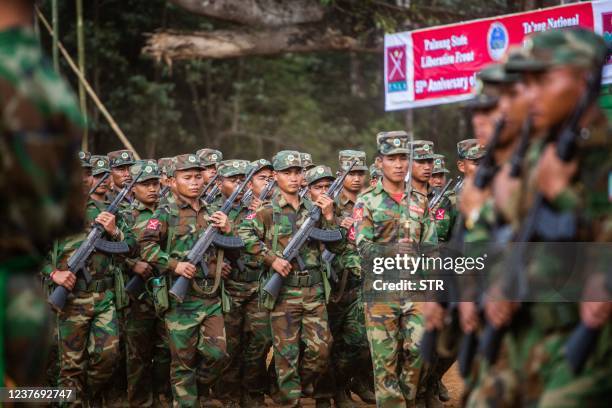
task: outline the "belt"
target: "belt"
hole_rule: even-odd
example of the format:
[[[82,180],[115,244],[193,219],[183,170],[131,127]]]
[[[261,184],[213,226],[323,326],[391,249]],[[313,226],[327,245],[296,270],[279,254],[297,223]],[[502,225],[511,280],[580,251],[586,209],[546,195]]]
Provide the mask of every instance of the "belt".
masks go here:
[[[316,285],[322,282],[322,274],[320,270],[313,270],[309,271],[294,272],[285,278],[284,283],[286,286],[297,287],[311,287]]]
[[[246,268],[242,273],[237,269],[232,270],[230,277],[233,280],[239,282],[250,282],[259,281],[260,271],[254,270],[248,269],[250,268]]]
[[[82,279],[78,279],[73,289],[73,292],[89,292],[100,293],[110,289],[114,289],[114,277],[105,277],[107,278],[92,280],[88,284]]]
[[[212,277],[205,278],[194,278],[193,283],[202,291],[209,291],[214,285],[215,279]],[[218,290],[211,294],[206,294],[194,289],[194,284],[190,284],[188,294],[196,297],[205,298],[214,297],[218,294]]]

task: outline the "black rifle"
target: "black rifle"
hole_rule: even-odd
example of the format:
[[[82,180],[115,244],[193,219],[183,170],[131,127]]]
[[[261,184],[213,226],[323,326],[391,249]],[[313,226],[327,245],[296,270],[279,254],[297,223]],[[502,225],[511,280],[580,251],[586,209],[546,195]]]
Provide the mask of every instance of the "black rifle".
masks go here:
[[[165,185],[162,189],[161,189],[159,193],[159,197],[160,199],[166,196],[170,190],[170,186]]]
[[[208,275],[208,269],[203,258],[212,243],[217,247],[236,250],[244,247],[243,241],[238,237],[231,236],[231,237],[220,235],[216,227],[210,224],[200,236],[187,255],[185,261],[195,265],[200,265],[205,275]],[[188,291],[191,280],[182,276],[180,276],[175,282],[169,292],[178,302],[182,303]],[[244,181],[237,187],[219,210],[225,214],[228,214],[237,198],[251,179],[255,169],[252,169],[247,175]],[[219,258],[216,262],[223,262]]]
[[[558,241],[571,240],[576,234],[576,221],[572,214],[564,213],[558,213],[552,210],[542,194],[538,193],[530,210],[515,240],[519,245],[512,251],[502,289],[506,296],[510,296],[514,290],[517,294],[519,299],[524,299],[527,295],[528,290],[524,267],[525,256],[527,251],[527,243],[539,240],[538,234],[545,230],[541,224],[545,219],[548,225],[554,225],[554,231],[549,231],[544,235],[548,241]],[[578,102],[572,114],[560,129],[556,142],[556,152],[559,159],[567,163],[575,157],[577,149],[576,145],[581,133],[580,121],[596,101],[600,91],[602,72],[607,56],[603,56],[596,68],[588,77],[586,90]],[[481,343],[483,355],[493,364],[497,358],[503,336],[507,327],[497,328],[488,323],[483,333]],[[580,339],[587,340],[593,340],[588,331],[582,330],[586,335]],[[575,350],[568,350],[567,355],[579,355]],[[572,346],[577,347],[577,342],[573,342]]]
[[[213,177],[207,184],[200,195],[200,197],[206,196],[205,195],[218,178],[218,174],[215,174]]]
[[[208,194],[205,196],[204,200],[207,205],[210,205],[215,199],[219,193],[220,191],[219,187],[215,184]]]
[[[340,231],[336,230],[322,230],[315,227],[321,216],[321,208],[317,206],[313,206],[306,219],[302,224],[299,229],[292,237],[283,251],[282,258],[290,262],[295,259],[298,263],[298,267],[303,271],[306,267],[299,253],[308,240],[312,239],[318,241],[326,243],[336,242],[342,240],[342,235]],[[264,286],[263,290],[274,298],[277,297],[283,284],[283,277],[279,274],[275,272]],[[335,201],[341,191],[346,177],[357,161],[353,161],[343,175],[335,180],[325,194]]]
[[[302,188],[301,188],[299,192],[299,197],[301,198],[305,197],[305,196],[308,191],[308,187],[307,186]]]
[[[82,277],[88,285],[92,279],[87,267],[86,263],[94,251],[97,251],[110,254],[124,254],[129,252],[129,247],[124,241],[116,242],[107,241],[102,238],[105,231],[103,226],[96,221],[85,239],[74,253],[69,258],[67,264],[68,270],[75,274],[78,278]],[[49,297],[48,302],[55,311],[60,312],[63,310],[69,291],[64,286],[58,285],[53,291]],[[114,215],[117,213],[120,204],[130,191],[142,173],[132,179],[132,181],[119,192],[111,204],[104,210]]]
[[[266,186],[262,191],[258,197],[260,201],[262,201],[266,199],[272,190],[276,185],[276,181],[274,180],[269,180]]]
[[[429,202],[428,205],[428,209],[430,210],[434,208],[436,206],[450,186],[453,180],[454,179],[449,179],[447,183],[439,190]]]
[[[253,190],[251,189],[249,189],[243,196],[240,203],[241,207],[248,207],[248,206],[252,199],[253,195]]]
[[[88,195],[89,196],[95,192],[98,188],[105,180],[109,178],[110,174],[109,172],[106,172],[96,183],[93,187],[89,190]]]

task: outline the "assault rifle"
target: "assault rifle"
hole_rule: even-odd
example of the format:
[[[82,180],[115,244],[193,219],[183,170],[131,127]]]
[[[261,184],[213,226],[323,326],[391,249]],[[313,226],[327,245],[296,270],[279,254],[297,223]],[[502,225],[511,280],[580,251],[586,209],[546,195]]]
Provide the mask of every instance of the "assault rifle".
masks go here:
[[[159,197],[160,199],[166,196],[170,190],[170,186],[164,186],[160,191],[159,193]]]
[[[110,174],[109,172],[106,172],[96,183],[93,187],[89,190],[88,195],[89,196],[95,192],[98,188],[105,180],[109,178]]]
[[[215,199],[220,191],[219,187],[215,184],[208,194],[205,196],[204,200],[207,205],[208,205],[212,204]]]
[[[129,252],[129,246],[123,241],[115,242],[104,240],[102,237],[105,231],[103,226],[96,221],[85,239],[74,253],[69,258],[67,264],[68,270],[77,275],[77,279],[82,277],[88,285],[93,280],[87,268],[86,263],[94,251],[97,251],[110,254],[124,254]],[[65,305],[69,290],[60,285],[56,287],[48,298],[48,302],[56,312],[61,312]],[[125,198],[143,172],[141,171],[132,181],[121,190],[105,211],[114,215],[117,213],[120,204]]]
[[[306,267],[299,253],[308,240],[312,239],[322,242],[336,242],[342,240],[342,234],[337,230],[332,230],[326,231],[315,227],[321,216],[321,208],[317,206],[313,206],[306,219],[302,224],[299,229],[292,237],[283,251],[282,258],[290,262],[295,259],[300,269],[304,271]],[[277,297],[283,284],[283,277],[279,274],[275,272],[264,286],[263,290],[274,298]],[[343,175],[335,180],[325,194],[335,201],[342,189],[345,178],[357,162],[353,161]]]
[[[243,241],[238,237],[233,237],[223,236],[219,234],[217,228],[210,224],[200,236],[187,255],[185,260],[193,265],[200,265],[205,274],[208,275],[208,269],[204,261],[204,255],[212,244],[218,247],[229,249],[240,249],[244,247]],[[190,279],[180,276],[175,282],[169,292],[178,302],[182,303],[191,283]],[[244,180],[233,192],[223,205],[219,211],[228,214],[237,198],[251,179],[255,169],[251,169]],[[216,262],[222,262],[221,258]]]

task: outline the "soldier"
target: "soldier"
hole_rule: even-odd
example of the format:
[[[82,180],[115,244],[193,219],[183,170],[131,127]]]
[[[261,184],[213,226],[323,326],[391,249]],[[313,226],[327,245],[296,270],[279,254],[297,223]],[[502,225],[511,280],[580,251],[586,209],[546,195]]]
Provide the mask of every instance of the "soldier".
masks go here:
[[[266,376],[266,357],[271,345],[271,336],[268,311],[259,305],[259,281],[263,265],[250,255],[243,253],[239,258],[231,262],[232,268],[230,276],[224,283],[224,288],[229,296],[229,310],[224,310],[224,317],[227,340],[227,349],[231,360],[217,384],[215,395],[222,400],[225,406],[242,406],[247,407],[264,406],[264,393],[267,389]],[[218,170],[222,201],[226,200],[240,184],[251,167],[251,163],[243,160],[228,160],[220,163]],[[253,211],[241,205],[242,195],[239,195],[228,216],[234,228],[234,232],[245,217]],[[266,174],[269,161],[255,162],[259,169],[258,173]]]
[[[457,167],[460,173],[463,173],[465,178],[473,178],[476,172],[480,160],[484,155],[486,151],[485,144],[481,143],[478,139],[466,139],[457,143],[457,152],[458,156]]]
[[[108,200],[111,202],[118,193],[127,183],[131,182],[131,175],[129,169],[131,165],[135,164],[134,153],[128,150],[120,150],[116,151],[108,152],[107,156],[110,162],[112,186],[112,190],[109,194]],[[132,201],[132,192],[126,198],[125,202],[121,204],[123,209],[127,209]]]
[[[164,317],[168,332],[171,355],[171,378],[174,406],[195,406],[198,402],[197,373],[199,369],[207,373],[212,380],[217,377],[227,362],[226,341],[221,301],[218,285],[222,266],[217,271],[217,259],[211,248],[204,261],[208,268],[208,276],[202,269],[183,260],[201,233],[211,223],[223,233],[227,234],[231,232],[231,225],[226,215],[218,211],[210,214],[206,205],[199,197],[204,183],[202,172],[204,168],[198,156],[191,154],[184,154],[174,157],[174,183],[176,192],[172,192],[175,202],[158,208],[149,220],[140,237],[142,259],[163,273],[168,273],[170,287],[178,275],[191,280],[192,284],[184,300],[180,302],[173,297],[170,298],[169,307]]]
[[[168,338],[164,320],[156,314],[164,312],[163,305],[158,305],[152,296],[157,296],[158,287],[166,288],[165,276],[155,276],[152,266],[138,257],[127,261],[133,275],[139,275],[145,282],[152,280],[148,285],[152,290],[145,290],[138,297],[132,296],[125,314],[125,333],[127,348],[127,392],[129,406],[151,406],[161,398],[160,404],[172,400],[169,384],[170,356],[168,346]],[[142,171],[133,188],[134,198],[131,209],[131,228],[136,236],[141,235],[156,209],[158,204],[160,185],[160,176],[157,164],[144,162],[133,165],[130,169],[131,177],[136,177]],[[167,296],[167,292],[160,295]]]
[[[310,241],[300,251],[306,268],[301,270],[295,261],[287,262],[280,255],[294,233],[304,221],[313,205],[319,206],[322,211],[320,226],[329,229],[337,228],[333,221],[333,200],[322,194],[314,204],[298,196],[303,170],[299,151],[281,151],[274,158],[273,162],[275,179],[278,185],[279,193],[255,213],[246,218],[239,230],[247,251],[265,264],[268,268],[284,277],[284,282],[277,299],[265,298],[264,303],[269,309],[273,337],[274,357],[280,397],[283,404],[289,406],[299,406],[300,395],[312,395],[315,381],[326,369],[332,339],[330,334],[325,304],[328,293],[324,288],[326,277],[322,270],[320,259],[321,253],[318,241]],[[342,250],[341,244],[330,245],[330,251]],[[300,359],[300,342],[304,343],[303,355]]]
[[[247,203],[250,210],[255,212],[267,200],[272,196],[274,189],[272,189],[264,199],[263,201],[258,198],[269,183],[273,183],[273,170],[272,165],[267,159],[260,159],[250,163],[256,170],[251,180],[248,185],[248,188],[252,190],[252,199]]]
[[[456,196],[456,192],[449,187],[436,206],[429,209],[433,215],[437,230],[438,242],[446,242],[450,241],[452,231],[458,213],[456,206],[457,201]],[[435,154],[434,157],[434,164],[430,181],[430,185],[434,188],[434,193],[429,197],[432,198],[446,185],[447,181],[446,176],[450,173],[445,164],[444,156]]]
[[[443,188],[447,181],[447,176],[450,172],[445,166],[445,159],[444,155],[440,154],[434,154],[434,160],[431,179],[430,179],[429,183],[432,188]]]
[[[594,33],[581,29],[547,31],[531,37],[524,46],[525,60],[508,63],[506,69],[523,73],[529,110],[533,117],[534,133],[547,136],[533,140],[527,152],[519,187],[514,188],[508,204],[514,207],[514,211],[503,211],[511,217],[508,224],[522,231],[534,207],[534,196],[539,193],[555,218],[562,212],[574,214],[578,220],[578,235],[572,239],[583,241],[609,241],[605,226],[609,224],[612,209],[607,194],[606,180],[612,169],[610,165],[611,147],[606,118],[596,105],[596,98],[589,100],[586,114],[579,119],[580,134],[572,148],[575,159],[565,162],[558,157],[558,138],[567,120],[575,114],[577,106],[584,96],[590,80],[597,79],[607,53],[605,42]],[[611,391],[609,353],[611,349],[609,335],[612,306],[611,302],[551,303],[547,302],[524,304],[519,308],[504,292],[501,284],[495,281],[486,293],[499,300],[486,302],[485,312],[488,322],[497,328],[506,327],[508,333],[504,339],[510,351],[509,363],[518,376],[519,404],[545,407],[560,406],[604,406]],[[602,335],[593,347],[596,351],[580,375],[572,372],[565,357],[567,339],[572,329],[581,321],[588,327],[602,329]],[[531,277],[552,276],[562,270],[562,256],[540,252],[530,259],[525,268]],[[588,284],[598,273],[594,273],[586,278]]]
[[[19,385],[42,385],[48,338],[46,333],[48,318],[37,275],[50,242],[82,230],[84,217],[83,181],[77,155],[84,121],[79,111],[77,102],[67,83],[54,70],[43,55],[38,38],[32,26],[34,2],[30,0],[0,1],[0,161],[2,168],[0,175],[0,216],[2,228],[0,235],[0,336],[0,386],[7,377]]]
[[[307,171],[315,166],[313,163],[312,156],[308,153],[304,153],[300,152],[300,159],[304,168],[300,185],[301,185],[300,196],[305,197],[303,196],[308,196],[309,191],[308,186],[305,175]]]
[[[200,159],[203,167],[203,181],[204,185],[208,184],[211,179],[217,174],[217,167],[223,159],[223,155],[221,151],[213,149],[204,148],[197,151],[196,154]]]
[[[114,302],[114,291],[117,260],[115,256],[96,251],[88,261],[88,267],[93,279],[89,284],[82,279],[77,279],[74,273],[66,269],[66,261],[85,239],[85,232],[57,242],[53,248],[54,268],[45,269],[49,278],[57,285],[63,286],[72,292],[63,310],[58,316],[60,363],[60,387],[77,389],[77,404],[81,403],[87,389],[91,401],[96,401],[102,397],[101,392],[103,388],[111,378],[116,365],[119,348],[117,315]],[[106,233],[112,240],[126,242],[132,251],[136,248],[135,240],[122,218],[105,211],[106,205],[102,200],[108,189],[108,179],[94,191],[87,205],[87,220],[96,222],[103,226]],[[93,156],[92,160],[94,183],[106,172],[110,171],[108,161],[103,157]]]
[[[400,251],[411,253],[410,244],[437,244],[436,230],[427,208],[427,179],[430,174],[433,149],[432,143],[423,141],[413,144],[414,158],[412,188],[409,205],[407,198],[405,178],[408,172],[408,156],[411,152],[407,134],[401,131],[379,133],[377,137],[378,153],[376,161],[384,176],[377,185],[366,190],[358,197],[353,216],[355,221],[356,241],[360,255],[367,260],[381,253],[381,244],[396,244]],[[416,401],[422,362],[418,350],[423,331],[423,321],[416,304],[400,293],[385,294],[384,300],[368,298],[372,278],[364,270],[364,287],[366,328],[373,364],[377,407],[413,406]]]
[[[376,186],[376,185],[382,176],[381,170],[377,167],[376,163],[373,163],[369,168],[370,179],[369,184],[372,187]]]
[[[83,151],[79,151],[79,159],[81,162],[82,173],[83,191],[86,195],[91,187],[92,187],[91,182],[91,169],[92,167],[90,163],[91,157],[91,153]]]

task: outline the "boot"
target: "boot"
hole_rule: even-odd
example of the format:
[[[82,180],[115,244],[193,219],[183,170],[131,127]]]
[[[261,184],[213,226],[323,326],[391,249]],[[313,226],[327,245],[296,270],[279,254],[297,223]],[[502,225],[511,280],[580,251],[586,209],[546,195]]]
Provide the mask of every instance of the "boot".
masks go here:
[[[359,379],[354,379],[351,382],[350,390],[354,393],[364,402],[370,404],[376,404],[376,399],[375,394],[371,386],[369,386]]]

